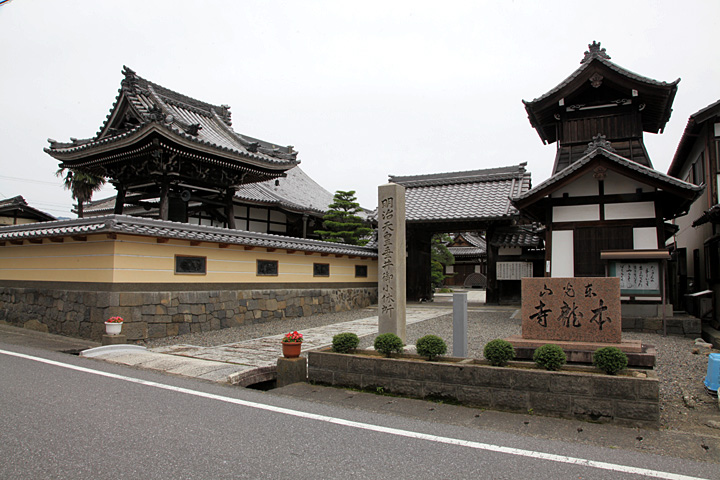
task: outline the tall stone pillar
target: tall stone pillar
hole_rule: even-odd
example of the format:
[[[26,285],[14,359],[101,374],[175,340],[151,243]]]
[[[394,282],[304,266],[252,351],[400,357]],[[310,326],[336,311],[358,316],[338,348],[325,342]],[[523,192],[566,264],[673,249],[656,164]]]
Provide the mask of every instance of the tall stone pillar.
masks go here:
[[[406,250],[405,227],[405,188],[400,185],[391,183],[378,187],[379,261],[378,283],[379,291],[379,322],[378,327],[379,333],[393,333],[397,335],[405,342],[406,336]]]

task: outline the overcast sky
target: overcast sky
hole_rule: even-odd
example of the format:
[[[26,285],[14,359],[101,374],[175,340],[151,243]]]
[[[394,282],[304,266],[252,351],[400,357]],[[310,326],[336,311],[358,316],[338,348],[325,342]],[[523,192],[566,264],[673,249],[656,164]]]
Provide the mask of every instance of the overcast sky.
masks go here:
[[[682,77],[669,123],[662,135],[644,134],[654,168],[666,173],[689,115],[720,99],[720,67],[717,36],[720,7],[719,1],[607,1],[601,2],[511,1],[304,1],[74,0],[15,0],[0,7],[0,145],[1,149],[0,199],[22,194],[31,205],[57,216],[70,216],[71,199],[56,176],[57,162],[43,151],[48,138],[64,141],[95,136],[120,88],[123,64],[150,81],[212,104],[230,104],[235,131],[282,145],[293,145],[299,152],[303,170],[329,191],[355,190],[363,207],[374,208],[377,202],[377,186],[387,182],[388,176],[460,171],[527,163],[535,186],[550,176],[556,145],[543,145],[527,118],[522,101],[542,96],[576,69],[590,42],[599,40],[617,65],[666,83]],[[94,199],[115,195],[111,186]]]

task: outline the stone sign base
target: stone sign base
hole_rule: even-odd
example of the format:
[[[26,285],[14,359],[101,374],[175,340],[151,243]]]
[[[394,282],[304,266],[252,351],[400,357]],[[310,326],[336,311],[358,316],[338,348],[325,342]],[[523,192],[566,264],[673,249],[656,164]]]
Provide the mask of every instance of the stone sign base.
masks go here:
[[[532,360],[535,349],[543,345],[550,343],[560,346],[566,354],[568,362],[592,364],[592,354],[598,349],[610,346],[618,348],[628,356],[628,366],[651,368],[655,366],[656,360],[656,348],[651,345],[643,345],[640,340],[623,340],[619,343],[580,342],[568,341],[556,341],[525,339],[519,336],[514,336],[506,338],[513,346],[518,360]]]

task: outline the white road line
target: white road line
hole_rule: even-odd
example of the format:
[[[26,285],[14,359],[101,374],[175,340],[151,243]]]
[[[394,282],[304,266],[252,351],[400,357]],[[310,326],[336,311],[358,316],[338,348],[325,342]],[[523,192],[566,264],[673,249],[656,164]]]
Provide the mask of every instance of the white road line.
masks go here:
[[[262,410],[344,426],[393,435],[482,450],[582,466],[605,470],[671,480],[707,480],[700,477],[695,477],[648,469],[547,453],[445,437],[358,422],[252,402],[144,380],[105,372],[14,352],[0,350],[0,354],[21,358],[73,370],[157,388]]]

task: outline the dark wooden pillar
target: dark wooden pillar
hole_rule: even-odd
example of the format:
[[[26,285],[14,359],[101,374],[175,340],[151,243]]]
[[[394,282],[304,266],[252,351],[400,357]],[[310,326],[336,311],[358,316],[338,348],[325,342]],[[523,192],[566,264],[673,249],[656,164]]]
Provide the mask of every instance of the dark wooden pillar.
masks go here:
[[[228,228],[232,229],[236,229],[236,224],[234,214],[234,204],[235,188],[228,188],[225,195],[225,211],[227,219],[228,224]]]
[[[415,301],[428,300],[432,298],[431,270],[431,240],[432,234],[426,229],[416,227],[414,228],[406,228],[407,235],[406,239],[408,252],[406,272],[406,297],[408,301]]]
[[[123,214],[125,200],[126,194],[126,189],[120,185],[116,185],[117,194],[115,202],[114,210],[114,214],[120,215]]]
[[[491,244],[491,240],[494,233],[494,227],[489,227],[486,231],[487,259],[487,271],[486,304],[500,304],[500,296],[499,287],[497,279],[497,269],[498,247]]]
[[[159,207],[160,213],[160,219],[165,220],[169,220],[169,185],[166,180],[161,184],[160,193],[160,203]]]

